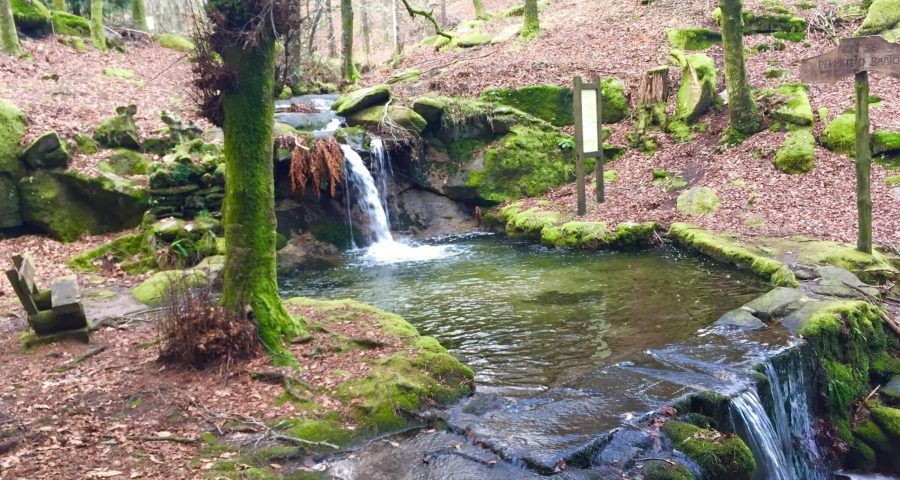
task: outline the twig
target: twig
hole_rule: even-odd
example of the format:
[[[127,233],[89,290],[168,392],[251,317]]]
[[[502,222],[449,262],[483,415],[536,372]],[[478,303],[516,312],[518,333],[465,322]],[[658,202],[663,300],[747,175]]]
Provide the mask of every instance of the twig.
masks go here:
[[[72,369],[77,365],[85,360],[90,358],[106,350],[109,347],[106,345],[100,345],[93,348],[87,352],[73,359],[62,366],[52,369],[51,371],[56,373],[60,373],[68,371]]]
[[[142,86],[139,88],[145,88],[165,73],[170,69],[176,64],[188,56],[188,53],[184,53],[184,54],[175,59],[174,61],[162,70],[155,76],[150,79]]]
[[[877,393],[877,392],[881,387],[881,385],[878,385],[867,395],[863,401],[863,403],[864,403],[871,399],[871,397]]]
[[[413,8],[410,4],[408,0],[401,0],[410,16],[413,18],[418,15],[424,17],[434,25],[436,35],[438,35],[447,38],[448,40],[452,39],[452,36],[442,30],[438,22],[433,16],[432,12],[428,12],[424,10],[418,10]]]
[[[151,442],[171,442],[185,444],[192,444],[197,442],[199,440],[196,438],[178,437],[171,437],[152,435],[137,435],[135,436],[127,436],[126,438],[130,440],[146,441]]]

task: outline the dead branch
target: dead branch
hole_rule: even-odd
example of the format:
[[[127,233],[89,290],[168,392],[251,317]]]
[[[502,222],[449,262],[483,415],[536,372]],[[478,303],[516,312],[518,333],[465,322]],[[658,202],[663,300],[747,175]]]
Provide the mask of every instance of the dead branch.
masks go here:
[[[178,437],[173,437],[153,435],[134,435],[125,437],[130,440],[153,442],[171,442],[185,444],[192,444],[197,442],[198,438]]]
[[[401,0],[410,16],[412,18],[418,15],[424,17],[433,24],[435,30],[435,34],[451,40],[452,36],[442,30],[439,23],[433,15],[433,11],[417,10],[412,7],[408,0]]]
[[[106,345],[100,345],[95,347],[83,354],[75,358],[63,365],[59,367],[53,369],[52,372],[57,373],[67,372],[85,360],[90,358],[106,350],[109,347]]]

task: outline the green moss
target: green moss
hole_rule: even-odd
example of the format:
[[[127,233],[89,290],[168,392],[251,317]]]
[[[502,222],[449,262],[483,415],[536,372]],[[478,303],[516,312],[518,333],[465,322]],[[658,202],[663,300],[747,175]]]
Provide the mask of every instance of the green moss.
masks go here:
[[[782,147],[779,148],[774,158],[773,162],[776,168],[781,172],[787,174],[800,174],[812,171],[814,164],[814,157],[815,139],[810,128],[802,128],[789,133],[788,134]]]
[[[520,89],[506,88],[496,88],[485,90],[481,97],[485,101],[509,105],[548,122],[556,126],[572,125],[574,121],[573,116],[573,100],[571,88],[546,84],[524,87]]]
[[[106,258],[116,263],[120,263],[132,257],[140,254],[144,239],[143,234],[137,233],[133,234],[127,234],[91,249],[82,252],[72,257],[66,261],[66,265],[74,270],[82,272],[95,272],[101,270],[101,265],[96,264],[95,261],[102,258]]]
[[[425,96],[415,99],[412,105],[413,110],[424,118],[429,125],[439,125],[442,116],[445,108],[447,108],[449,101],[446,99]]]
[[[167,293],[171,288],[196,287],[202,287],[208,285],[208,279],[204,271],[200,270],[171,270],[169,271],[157,272],[132,290],[132,294],[139,302],[149,306],[158,306],[162,304]]]
[[[798,283],[794,275],[788,267],[782,263],[766,256],[764,253],[755,251],[752,247],[743,244],[726,235],[718,235],[687,223],[673,223],[667,235],[681,245],[690,248],[719,261],[732,264],[742,268],[747,268],[765,278],[777,286],[788,286],[797,287]]]
[[[128,149],[118,148],[108,158],[103,160],[96,165],[101,172],[105,172],[123,176],[142,175],[146,174],[150,162],[148,158],[142,154]]]
[[[872,417],[884,431],[887,435],[891,437],[893,442],[900,441],[900,410],[893,408],[881,406],[871,408]]]
[[[846,467],[860,471],[871,471],[877,467],[877,456],[875,451],[863,441],[858,438],[854,438],[849,444],[849,449],[846,458]]]
[[[25,174],[24,167],[19,159],[19,144],[24,136],[25,130],[25,116],[15,105],[3,99],[0,99],[0,173],[9,173],[12,177],[17,178]]]
[[[155,39],[159,45],[165,48],[181,52],[188,53],[194,51],[196,48],[195,44],[190,40],[182,36],[171,33],[161,33],[156,35],[155,34]]]
[[[625,83],[621,79],[610,77],[601,79],[602,106],[603,122],[607,124],[618,123],[627,117],[629,113],[629,105],[625,93]]]
[[[694,480],[696,478],[690,470],[683,465],[662,460],[651,459],[644,462],[643,467],[643,476],[644,480]]]
[[[508,217],[506,228],[508,234],[516,236],[522,236],[537,239],[541,239],[543,229],[553,227],[565,217],[562,213],[554,211],[547,211],[536,208],[532,208],[521,212],[514,213]]]
[[[668,123],[667,128],[668,133],[677,141],[683,143],[690,142],[693,138],[691,127],[685,122],[678,120],[674,120]]]
[[[76,134],[73,138],[75,145],[75,150],[79,152],[87,155],[91,155],[97,153],[99,149],[97,142],[87,135],[83,134]]]
[[[91,36],[90,23],[86,18],[60,11],[53,11],[51,15],[52,19],[53,30],[57,35],[64,36],[70,36],[82,38],[87,38]]]
[[[18,29],[29,33],[44,34],[49,33],[51,25],[51,16],[50,11],[43,3],[38,0],[12,0],[11,5],[15,24]]]
[[[140,142],[136,124],[134,118],[136,111],[136,107],[132,105],[127,107],[119,107],[115,116],[105,118],[95,130],[93,134],[93,138],[99,145],[110,148],[120,147],[132,149],[140,149]]]
[[[122,79],[133,79],[135,75],[134,71],[129,69],[125,69],[115,68],[110,67],[108,68],[104,68],[102,72],[105,76]]]
[[[309,226],[309,233],[318,240],[324,242],[332,244],[341,249],[348,249],[353,247],[352,239],[359,239],[363,238],[362,234],[356,229],[352,227],[344,221],[336,219],[324,219]]]
[[[774,92],[786,98],[787,102],[772,112],[771,117],[776,120],[801,126],[812,126],[814,121],[812,109],[808,97],[808,85],[800,83],[789,83],[781,85]]]
[[[830,150],[837,153],[842,153],[851,156],[855,155],[856,148],[855,144],[856,140],[855,133],[855,114],[852,112],[847,112],[837,117],[826,127],[821,136],[822,144]]]
[[[83,38],[79,37],[67,36],[62,36],[58,38],[59,44],[65,45],[79,52],[87,51],[87,46]]]
[[[332,107],[338,115],[346,116],[352,113],[364,110],[377,105],[384,105],[389,99],[391,95],[388,85],[377,85],[372,87],[362,88],[343,95],[336,100]]]
[[[487,44],[494,38],[490,34],[481,32],[469,32],[461,34],[455,35],[450,43],[450,47],[470,48]]]
[[[682,67],[682,82],[677,94],[676,119],[689,123],[695,123],[701,115],[709,109],[717,95],[716,90],[717,75],[714,62],[710,57],[699,53],[686,55],[677,50],[673,50],[670,54],[676,64]]]
[[[676,172],[671,172],[661,169],[654,168],[653,171],[654,185],[660,186],[668,192],[674,191],[683,188],[687,185],[687,181],[682,176]]]
[[[668,41],[672,47],[684,50],[692,50],[697,51],[706,49],[713,45],[722,43],[722,35],[718,32],[703,28],[690,28],[688,29],[668,29],[667,32]]]
[[[427,126],[426,120],[410,108],[392,105],[386,107],[381,105],[376,105],[356,112],[351,114],[347,117],[347,122],[352,126],[358,126],[378,127],[387,119],[392,123],[403,128],[420,134]]]
[[[494,202],[500,202],[525,196],[534,197],[541,196],[551,188],[570,182],[574,179],[574,160],[565,157],[559,146],[562,141],[571,137],[559,132],[517,125],[513,127],[511,132],[498,143],[484,151],[484,169],[471,172],[466,186],[474,189],[481,198]]]
[[[881,154],[895,152],[900,152],[900,132],[882,130],[874,131],[873,138],[873,154]]]
[[[700,216],[714,213],[719,208],[721,201],[713,189],[706,187],[695,187],[681,193],[677,199],[676,208],[679,213],[692,216]]]
[[[873,0],[869,8],[866,17],[861,25],[854,35],[858,36],[871,35],[875,35],[895,28],[900,26],[900,0]]]
[[[696,463],[700,468],[705,478],[713,480],[751,480],[756,469],[755,460],[749,448],[738,436],[726,436],[712,430],[702,429],[686,423],[674,420],[668,420],[662,427],[663,432],[673,440],[675,447]]]

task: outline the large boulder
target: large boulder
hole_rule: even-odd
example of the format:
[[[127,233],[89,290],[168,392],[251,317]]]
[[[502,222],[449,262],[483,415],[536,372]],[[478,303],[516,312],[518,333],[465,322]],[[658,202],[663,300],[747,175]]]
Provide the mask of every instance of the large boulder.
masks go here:
[[[694,123],[710,108],[716,95],[717,74],[714,61],[706,55],[698,53],[685,55],[682,51],[674,50],[671,53],[672,58],[677,65],[682,67],[682,74],[681,85],[677,94],[676,118],[687,123]]]
[[[15,23],[18,30],[25,34],[33,36],[43,36],[48,34],[52,31],[51,20],[51,15],[49,10],[40,0],[12,0],[11,4]]]
[[[0,174],[0,229],[11,228],[20,226],[23,222],[21,213],[19,197],[15,180],[4,174]]]
[[[52,11],[52,24],[54,32],[58,35],[63,36],[83,37],[86,38],[90,37],[91,30],[90,23],[86,18],[65,12],[57,11]]]
[[[572,125],[574,121],[573,93],[571,88],[548,84],[523,87],[519,89],[509,88],[494,88],[486,90],[482,95],[482,100],[510,106],[548,122],[556,126]],[[628,105],[625,94],[624,83],[618,78],[606,78],[601,80],[603,123],[609,124],[618,122],[624,119],[628,113]]]
[[[93,139],[103,147],[112,148],[120,147],[132,149],[140,149],[141,145],[134,117],[136,110],[136,105],[132,105],[125,107],[118,107],[115,116],[108,117],[102,121],[100,125],[94,130]]]
[[[335,265],[340,263],[340,251],[335,245],[317,240],[310,232],[300,235],[294,235],[277,253],[277,259],[278,267],[283,270],[291,270],[303,267],[308,267],[320,265]]]
[[[22,159],[31,169],[42,169],[67,168],[70,156],[66,143],[59,136],[56,132],[51,131],[42,135],[33,142],[30,146],[26,148],[22,155]]]
[[[873,0],[869,8],[867,15],[861,26],[855,33],[855,36],[874,35],[891,30],[900,26],[900,0]]]
[[[808,85],[801,83],[788,83],[782,85],[775,90],[775,93],[784,97],[786,101],[771,113],[771,117],[779,121],[800,126],[812,126],[814,120],[812,110],[808,96]]]
[[[390,92],[387,85],[378,85],[376,86],[359,89],[339,97],[331,107],[339,115],[346,116],[355,112],[358,112],[373,106],[384,105],[390,97]]]
[[[363,126],[376,127],[382,125],[386,122],[394,125],[417,133],[421,133],[427,125],[426,120],[412,109],[405,107],[391,105],[386,107],[381,105],[377,105],[356,112],[351,114],[347,117],[347,123],[352,126]]]
[[[102,234],[134,227],[139,224],[148,205],[147,196],[143,190],[134,189],[126,182],[115,176],[103,177],[89,177],[73,172],[38,170],[34,175],[21,179],[18,185],[24,221],[63,242],[75,241],[83,234]]]
[[[24,168],[19,159],[19,144],[23,137],[25,132],[25,118],[22,112],[14,105],[0,98],[0,173],[7,173],[14,177],[20,177],[25,173]]]
[[[118,148],[108,158],[103,160],[97,164],[98,169],[102,172],[123,176],[146,175],[150,161],[146,156],[138,152],[122,148]]]

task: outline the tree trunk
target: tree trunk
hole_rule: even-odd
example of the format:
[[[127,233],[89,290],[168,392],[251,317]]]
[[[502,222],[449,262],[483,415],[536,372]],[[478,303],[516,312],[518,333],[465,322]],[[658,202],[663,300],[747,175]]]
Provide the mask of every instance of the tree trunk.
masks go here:
[[[362,30],[364,42],[364,52],[367,56],[371,53],[370,34],[369,4],[369,0],[362,0]]]
[[[21,50],[14,21],[10,0],[0,0],[0,50],[11,55],[18,56]]]
[[[389,19],[391,15],[391,7],[392,5],[391,0],[384,0],[383,3],[382,28],[382,40],[385,45],[390,39],[390,23]]]
[[[726,88],[728,96],[728,106],[730,122],[730,129],[742,135],[748,135],[758,132],[761,128],[761,119],[757,106],[753,100],[750,87],[748,82],[744,57],[742,6],[740,0],[721,0],[722,15],[721,20],[725,68]]]
[[[360,77],[353,60],[353,42],[354,24],[352,4],[352,0],[341,0],[340,7],[342,26],[342,36],[341,40],[342,54],[342,78],[351,83],[356,83]]]
[[[324,11],[324,0],[317,0],[313,19],[311,23],[309,34],[307,42],[308,47],[308,51],[311,56],[316,49],[315,36]]]
[[[399,6],[396,0],[392,0],[392,7],[391,11],[392,19],[392,26],[393,54],[392,56],[394,61],[399,60],[402,55],[402,43],[400,39],[399,21],[398,12]]]
[[[484,18],[484,5],[483,0],[473,0],[473,4],[475,12],[475,17],[476,19],[480,19]]]
[[[149,31],[147,23],[144,2],[144,0],[132,0],[132,16],[134,27],[135,29],[143,31]]]
[[[329,58],[334,58],[336,54],[335,35],[333,19],[333,6],[331,0],[326,0],[325,8],[326,10],[327,34],[328,38],[327,41]]]
[[[65,12],[67,11],[67,6],[65,0],[53,0],[52,4],[52,8],[54,11]]]
[[[520,36],[524,39],[530,39],[539,35],[540,31],[537,0],[525,0],[524,11],[524,21]]]
[[[103,50],[107,50],[103,20],[103,0],[91,0],[91,36],[92,42],[96,48]]]
[[[446,27],[448,22],[447,15],[446,4],[446,0],[440,0],[440,20],[442,29]]]
[[[252,48],[244,49],[237,45],[226,47],[223,53],[224,66],[236,74],[236,85],[223,94],[224,124],[224,151],[227,177],[224,216],[226,255],[222,299],[223,305],[234,313],[242,315],[249,306],[258,325],[258,335],[277,363],[291,362],[291,354],[283,347],[283,338],[298,336],[304,330],[289,316],[280,299],[277,287],[276,273],[273,154],[274,74],[275,40],[263,34]]]
[[[665,110],[670,91],[668,71],[668,66],[661,66],[645,71],[641,79],[636,102],[635,124],[637,134],[643,136],[652,125],[656,125],[666,128],[666,117]]]

